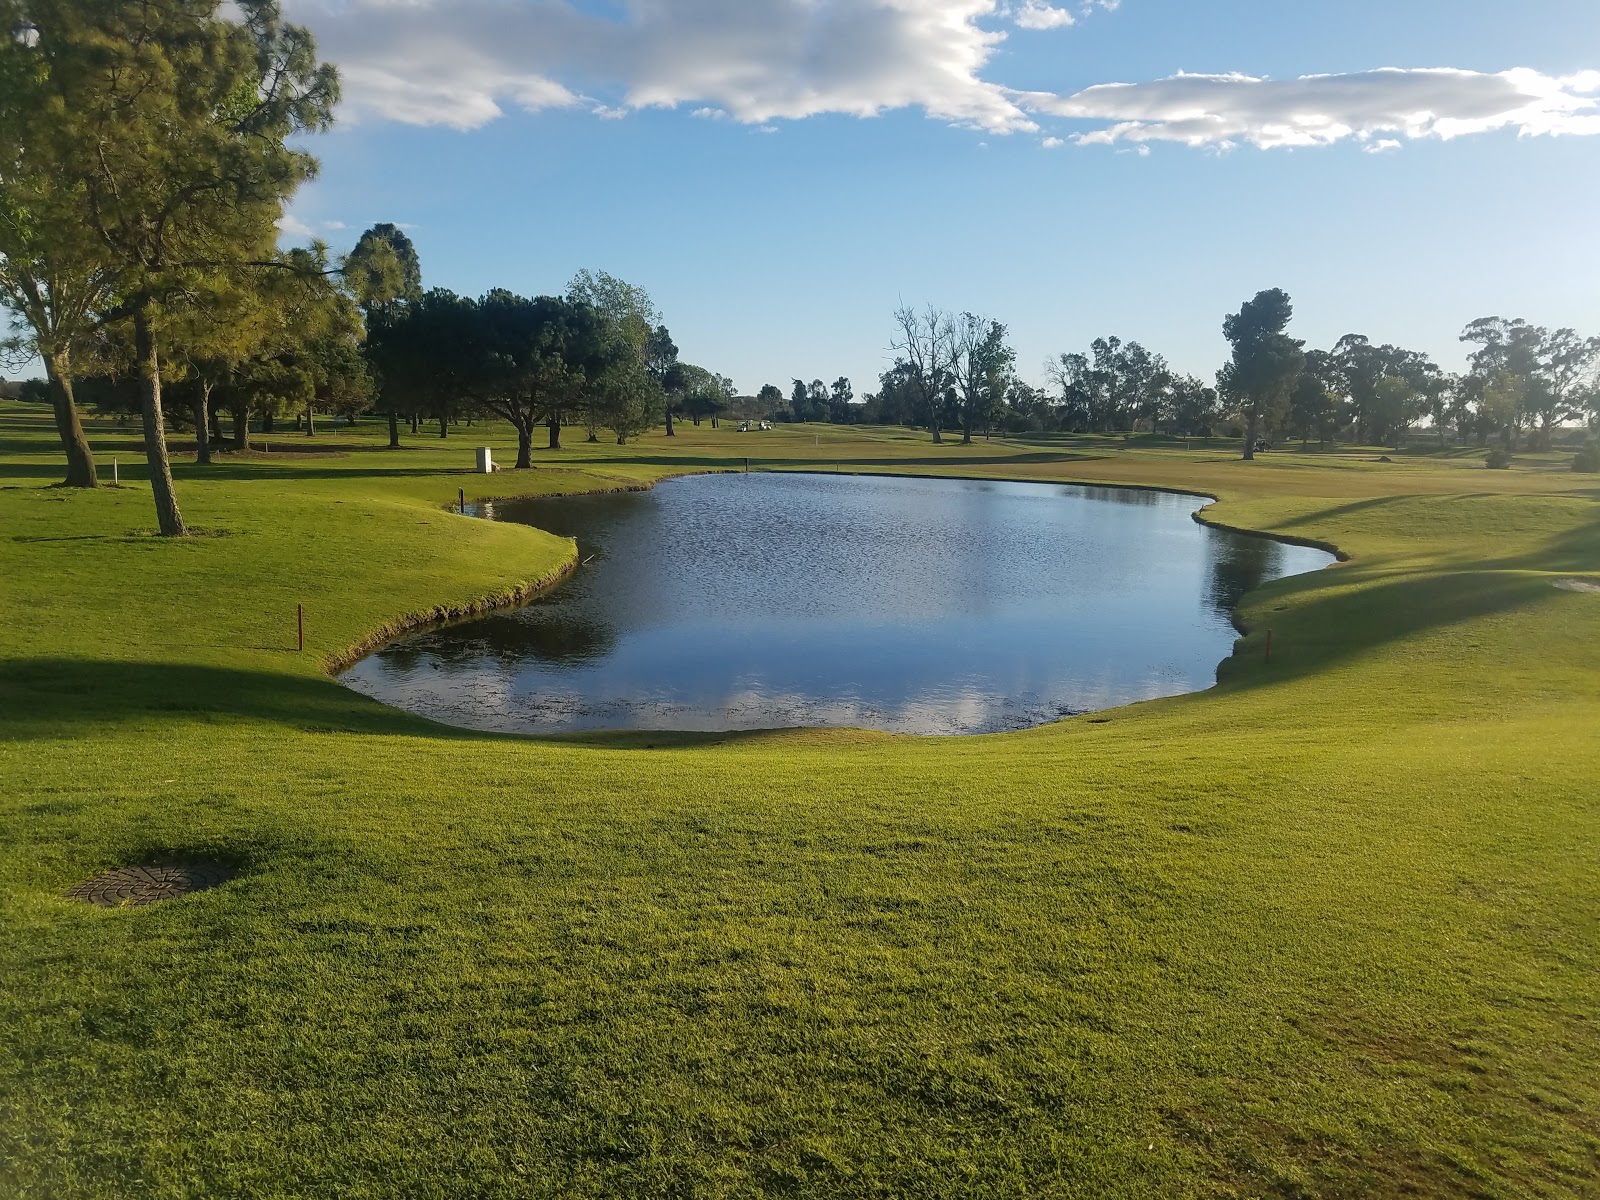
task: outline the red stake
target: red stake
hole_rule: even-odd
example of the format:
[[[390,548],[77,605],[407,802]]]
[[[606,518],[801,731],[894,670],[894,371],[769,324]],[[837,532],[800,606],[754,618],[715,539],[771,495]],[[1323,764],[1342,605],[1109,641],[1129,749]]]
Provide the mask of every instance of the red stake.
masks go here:
[[[304,647],[304,613],[303,604],[297,604],[298,646],[299,644],[299,651],[303,653]]]
[[[1271,660],[1273,632],[1270,628],[1266,635],[1266,643],[1265,660],[1269,665]]]

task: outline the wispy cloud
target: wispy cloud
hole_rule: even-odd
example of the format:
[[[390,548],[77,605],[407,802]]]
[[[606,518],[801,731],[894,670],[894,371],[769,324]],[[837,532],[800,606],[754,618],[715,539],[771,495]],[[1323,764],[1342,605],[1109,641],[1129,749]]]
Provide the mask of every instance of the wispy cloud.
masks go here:
[[[1098,124],[1074,139],[1080,144],[1175,142],[1194,147],[1230,147],[1244,142],[1263,148],[1323,146],[1354,139],[1385,150],[1399,148],[1401,139],[1452,138],[1507,129],[1526,135],[1600,135],[1600,71],[1555,78],[1525,68],[1493,74],[1451,69],[1385,69],[1340,75],[1315,75],[1280,81],[1241,75],[1180,75],[1149,83],[1099,85],[1066,97],[1036,92],[1013,94],[1022,106],[1038,114]]]
[[[336,234],[347,230],[348,226],[345,222],[337,220],[325,220],[310,224],[296,216],[291,212],[286,212],[275,222],[281,237],[300,242],[310,241],[328,234]]]

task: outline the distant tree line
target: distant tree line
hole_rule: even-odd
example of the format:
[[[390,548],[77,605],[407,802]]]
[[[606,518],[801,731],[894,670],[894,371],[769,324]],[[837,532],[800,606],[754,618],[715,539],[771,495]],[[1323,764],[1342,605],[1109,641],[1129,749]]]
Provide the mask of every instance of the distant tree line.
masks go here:
[[[1451,439],[1548,449],[1558,428],[1583,416],[1600,429],[1600,339],[1491,316],[1470,323],[1460,339],[1476,346],[1466,373],[1446,374],[1427,355],[1353,334],[1340,338],[1330,350],[1309,350],[1287,333],[1294,312],[1288,294],[1276,289],[1261,292],[1223,323],[1232,354],[1211,382],[1173,370],[1164,357],[1133,341],[1108,336],[1094,340],[1086,352],[1062,353],[1047,361],[1042,389],[1019,379],[1004,324],[973,314],[904,306],[894,312],[893,364],[880,375],[878,390],[853,407],[859,420],[927,429],[935,443],[956,432],[965,443],[977,433],[1161,433],[1190,438],[1225,434],[1242,438],[1245,458],[1262,445],[1290,439],[1399,447],[1424,420],[1442,444]]]

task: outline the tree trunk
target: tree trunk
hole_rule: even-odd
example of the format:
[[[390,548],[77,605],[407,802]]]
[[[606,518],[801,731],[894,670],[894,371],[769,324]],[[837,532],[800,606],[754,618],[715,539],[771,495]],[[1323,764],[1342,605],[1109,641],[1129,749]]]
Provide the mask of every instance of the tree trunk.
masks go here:
[[[1255,446],[1259,421],[1258,415],[1252,408],[1247,415],[1247,424],[1244,443],[1243,459],[1249,461],[1255,458]]]
[[[561,420],[556,416],[547,419],[548,443],[547,448],[553,450],[561,450]]]
[[[147,458],[160,535],[181,538],[188,533],[181,514],[172,478],[166,441],[162,405],[159,356],[147,301],[136,311],[134,320],[136,352],[141,388],[141,411]]]
[[[307,437],[315,436],[314,409],[308,402],[305,413],[305,433]]]
[[[420,426],[420,415],[414,412],[410,415],[411,433],[414,435],[418,434]]]
[[[208,466],[211,462],[209,400],[211,385],[203,380],[199,380],[193,403],[193,411],[196,434],[197,464]]]
[[[965,408],[963,415],[963,434],[961,442],[962,445],[970,445],[972,441],[973,418],[970,405]]]
[[[233,432],[233,440],[234,448],[239,451],[247,451],[250,447],[249,412],[247,406],[240,405],[232,408]]]
[[[439,418],[439,437],[444,440],[448,435],[448,414],[441,414]]]
[[[673,415],[670,403],[666,409],[665,415],[666,417],[666,436],[670,437],[675,436],[673,425]]]
[[[262,413],[261,430],[264,434],[274,432],[275,428],[275,420],[274,413],[268,409]]]
[[[389,448],[394,449],[401,448],[397,413],[392,408],[388,413],[389,441]]]
[[[209,440],[211,445],[220,446],[223,440],[220,425],[220,414],[216,406],[210,406],[209,417]]]
[[[515,469],[531,469],[531,445],[534,425],[531,419],[526,422],[520,422],[516,423],[517,437],[517,454]]]
[[[84,433],[74,399],[70,363],[63,358],[57,357],[45,360],[54,417],[67,459],[67,472],[63,486],[89,488],[98,487],[97,470],[92,450]]]

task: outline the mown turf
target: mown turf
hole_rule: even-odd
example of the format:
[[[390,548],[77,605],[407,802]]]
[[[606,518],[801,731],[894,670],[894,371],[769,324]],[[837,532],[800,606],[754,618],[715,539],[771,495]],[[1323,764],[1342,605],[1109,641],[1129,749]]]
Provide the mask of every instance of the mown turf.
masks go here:
[[[1276,454],[1247,465],[1222,448],[1043,439],[936,448],[914,433],[817,427],[755,435],[688,427],[629,447],[575,445],[521,475],[461,475],[481,428],[387,453],[376,425],[318,437],[344,457],[263,456],[177,471],[187,517],[213,537],[159,541],[127,433],[97,427],[97,447],[122,459],[124,491],[60,492],[46,421],[15,404],[0,407],[0,1193],[9,1196],[1580,1196],[1600,1193],[1600,746],[1600,595],[1556,589],[1556,579],[1600,574],[1600,483],[1550,459],[1489,473],[1472,457]],[[519,739],[449,730],[378,706],[328,680],[321,665],[394,619],[502,594],[563,568],[568,542],[447,513],[453,497],[624,486],[674,471],[727,468],[756,452],[771,465],[1160,484],[1222,495],[1211,519],[1337,544],[1352,561],[1254,592],[1241,615],[1250,629],[1216,690],[1007,736],[922,740],[853,732]],[[172,854],[220,855],[243,869],[226,887],[146,910],[94,911],[61,895],[98,868]],[[308,610],[308,653],[294,652],[296,602]]]

